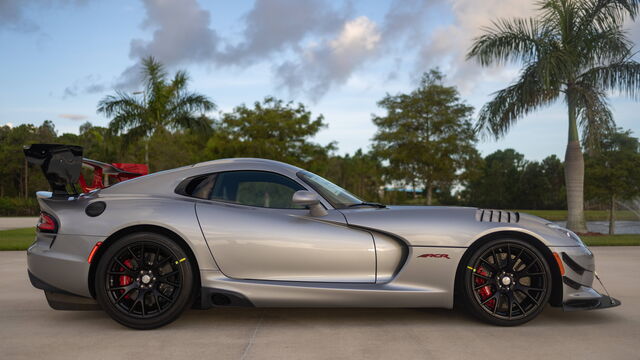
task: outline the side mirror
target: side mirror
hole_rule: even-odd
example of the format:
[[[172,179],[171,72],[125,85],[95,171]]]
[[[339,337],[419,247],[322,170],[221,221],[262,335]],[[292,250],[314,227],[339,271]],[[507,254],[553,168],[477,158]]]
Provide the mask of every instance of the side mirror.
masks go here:
[[[299,190],[294,193],[292,199],[292,204],[300,206],[307,206],[310,210],[310,214],[313,216],[324,216],[328,214],[328,213],[321,204],[319,199],[317,195],[309,191]]]

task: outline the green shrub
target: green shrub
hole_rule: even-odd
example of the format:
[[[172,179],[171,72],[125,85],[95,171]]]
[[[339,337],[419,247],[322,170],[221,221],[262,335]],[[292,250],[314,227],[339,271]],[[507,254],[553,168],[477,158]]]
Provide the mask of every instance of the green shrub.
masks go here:
[[[39,213],[39,206],[37,200],[34,198],[24,198],[4,197],[0,197],[0,216],[37,216]]]

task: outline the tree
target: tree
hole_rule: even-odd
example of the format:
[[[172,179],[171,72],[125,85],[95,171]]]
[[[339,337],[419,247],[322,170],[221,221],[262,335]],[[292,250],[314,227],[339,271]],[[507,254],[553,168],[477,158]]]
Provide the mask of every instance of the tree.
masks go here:
[[[610,129],[614,123],[607,99],[607,91],[617,91],[635,97],[640,89],[640,64],[632,59],[632,45],[622,27],[626,16],[636,19],[639,0],[547,0],[540,3],[539,16],[534,18],[495,21],[492,27],[485,30],[485,34],[475,39],[467,57],[476,59],[484,66],[508,63],[521,63],[524,67],[515,83],[495,93],[494,98],[481,109],[477,127],[497,137],[504,135],[518,120],[527,114],[550,104],[562,96],[567,104],[569,130],[565,161],[565,175],[568,209],[568,228],[578,232],[586,232],[583,199],[584,173],[584,160],[579,140],[578,127],[582,128],[584,145],[594,146],[601,135]]]
[[[108,95],[99,102],[97,111],[112,119],[109,125],[111,131],[115,134],[124,134],[123,139],[127,144],[140,139],[145,139],[145,163],[149,166],[149,158],[148,143],[153,134],[158,131],[189,129],[199,132],[210,133],[211,123],[204,113],[215,109],[215,104],[205,95],[187,91],[189,76],[185,71],[177,71],[170,82],[163,65],[152,57],[148,57],[142,60],[143,69],[144,89],[141,93],[128,93],[117,90],[115,95]]]
[[[605,138],[601,140],[599,152],[587,155],[586,160],[587,186],[587,194],[591,198],[605,201],[609,203],[609,234],[615,234],[615,209],[616,201],[629,200],[640,195],[640,144],[637,138],[631,136],[631,132],[618,130],[611,133]]]
[[[326,126],[322,114],[314,119],[310,111],[302,104],[295,105],[291,102],[285,103],[281,100],[270,97],[266,97],[262,103],[256,101],[252,109],[243,104],[237,107],[231,112],[223,114],[221,119],[207,145],[206,155],[210,158],[243,157],[256,157],[277,160],[301,166],[314,165],[320,160],[326,160],[329,151],[334,149],[334,143],[324,146],[311,142],[310,138],[316,135],[318,131]],[[309,170],[314,171],[319,170],[311,166]]]
[[[321,175],[358,196],[371,201],[384,201],[381,197],[380,189],[384,184],[382,178],[382,165],[380,159],[372,152],[365,153],[359,148],[353,155],[347,154],[343,156],[331,156],[328,160],[326,168]]]
[[[518,192],[520,176],[526,165],[523,155],[512,149],[496,151],[486,157],[480,166],[480,170],[476,175],[474,179],[470,180],[467,187],[468,201],[469,205],[482,207],[497,208],[511,208],[515,207],[518,200],[519,193]]]
[[[440,187],[447,188],[457,180],[467,161],[477,153],[474,147],[476,139],[470,120],[473,108],[461,102],[456,88],[443,85],[443,75],[436,69],[423,75],[420,86],[409,94],[387,95],[377,104],[388,112],[385,116],[373,116],[373,122],[379,127],[374,139],[374,148],[381,159],[388,162],[386,178],[410,186],[415,190],[417,186],[424,186],[427,204],[431,206],[434,189]]]

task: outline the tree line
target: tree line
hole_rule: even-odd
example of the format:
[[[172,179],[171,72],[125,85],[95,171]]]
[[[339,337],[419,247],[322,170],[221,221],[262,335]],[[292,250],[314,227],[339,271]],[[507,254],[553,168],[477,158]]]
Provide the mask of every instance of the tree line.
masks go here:
[[[313,115],[305,105],[268,97],[251,105],[242,104],[215,118],[206,117],[205,111],[214,107],[214,102],[201,95],[187,92],[185,87],[162,99],[153,99],[154,94],[135,99],[139,103],[116,110],[112,103],[131,101],[130,94],[119,93],[101,100],[98,112],[109,106],[113,118],[108,127],[95,126],[88,122],[81,125],[78,134],[66,133],[58,134],[52,121],[47,120],[38,126],[27,124],[14,127],[0,127],[0,160],[4,165],[0,170],[0,195],[4,200],[0,213],[9,214],[13,204],[35,208],[35,202],[14,200],[32,198],[33,192],[49,187],[40,171],[25,162],[20,149],[26,144],[40,142],[82,145],[85,157],[107,162],[147,163],[153,172],[213,159],[237,157],[262,157],[290,163],[320,174],[364,199],[391,204],[462,205],[493,208],[546,209],[566,209],[566,192],[563,163],[554,154],[540,161],[530,161],[513,149],[499,150],[482,158],[476,148],[477,138],[471,120],[473,109],[461,99],[455,87],[444,85],[445,76],[435,69],[424,74],[417,88],[406,94],[387,95],[377,103],[384,112],[371,119],[378,128],[370,148],[343,155],[337,154],[335,142],[323,146],[313,141],[314,135],[327,126],[323,115]],[[628,131],[617,130],[602,139],[599,152],[587,156],[587,198],[593,206],[609,206],[611,202],[637,196],[640,164],[640,150],[637,139]],[[172,86],[160,64],[149,58],[146,75],[147,89],[165,93],[163,88]],[[205,101],[206,106],[175,110],[183,118],[155,117],[181,101],[174,98],[185,95]]]

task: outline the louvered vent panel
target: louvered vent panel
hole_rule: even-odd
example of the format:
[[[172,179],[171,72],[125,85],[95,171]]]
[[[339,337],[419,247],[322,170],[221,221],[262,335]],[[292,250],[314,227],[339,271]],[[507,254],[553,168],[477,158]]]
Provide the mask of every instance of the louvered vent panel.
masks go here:
[[[478,209],[476,212],[476,220],[482,222],[491,222],[512,223],[516,223],[520,220],[520,216],[518,212],[501,210],[487,209]]]

